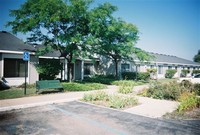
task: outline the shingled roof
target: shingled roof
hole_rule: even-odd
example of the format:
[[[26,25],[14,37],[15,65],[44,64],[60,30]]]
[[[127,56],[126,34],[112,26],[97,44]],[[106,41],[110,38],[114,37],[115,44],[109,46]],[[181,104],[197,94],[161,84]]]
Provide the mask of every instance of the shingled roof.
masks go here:
[[[34,52],[36,51],[34,47],[30,45],[25,43],[21,40],[15,36],[5,31],[0,31],[0,50],[11,51],[16,51],[23,52],[25,51]]]
[[[188,60],[174,56],[170,55],[161,54],[155,53],[151,53],[155,58],[152,60],[155,61],[157,63],[162,63],[171,64],[186,65],[191,65],[200,66],[200,63],[198,63]]]

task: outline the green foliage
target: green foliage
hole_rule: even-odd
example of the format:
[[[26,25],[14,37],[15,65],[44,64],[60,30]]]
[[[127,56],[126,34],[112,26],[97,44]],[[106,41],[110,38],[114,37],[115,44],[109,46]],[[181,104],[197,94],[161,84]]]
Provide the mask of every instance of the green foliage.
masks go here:
[[[119,108],[124,108],[129,106],[133,106],[139,103],[138,102],[138,101],[135,97],[131,96],[124,96],[116,95],[113,95],[109,96],[109,107],[114,108],[121,109]]]
[[[107,96],[106,92],[102,91],[97,91],[99,92],[92,93],[84,94],[83,100],[86,101],[91,101],[104,100],[108,100],[108,94]]]
[[[177,71],[174,69],[169,69],[167,70],[166,71],[165,78],[171,78],[169,79],[173,78],[173,77]]]
[[[196,62],[200,63],[200,50],[198,50],[198,52],[194,57],[193,59],[195,63]]]
[[[183,111],[187,110],[191,110],[199,106],[200,104],[200,99],[198,98],[197,97],[194,93],[190,94],[192,93],[183,93],[180,97],[179,101],[181,102],[180,105],[179,105],[177,110],[180,112]]]
[[[196,94],[200,96],[200,84],[198,83],[197,83],[193,85],[194,91]]]
[[[157,69],[151,68],[146,70],[148,71],[147,72],[155,74],[157,71]]]
[[[112,82],[116,80],[114,76],[112,75],[94,75],[96,76],[88,77],[84,78],[84,81],[87,82],[92,82],[106,84],[110,84],[108,85],[112,84]]]
[[[65,91],[82,91],[97,90],[106,88],[106,86],[102,84],[96,83],[78,83],[73,82],[69,83],[62,83],[63,87]]]
[[[118,92],[124,94],[132,93],[133,89],[133,85],[134,87],[133,83],[129,83],[129,81],[127,84],[127,81],[122,81],[122,83],[119,88]]]
[[[0,92],[0,99],[8,99],[17,98],[29,96],[32,96],[36,94],[36,89],[34,88],[27,88],[26,93],[26,95],[24,95],[24,88],[17,88],[13,87],[7,90],[1,91]]]
[[[200,70],[193,70],[192,72],[193,74],[197,74],[200,73]]]
[[[176,100],[178,99],[183,90],[178,83],[174,82],[170,82],[165,84],[162,84],[158,82],[154,82],[150,84],[150,88],[148,89],[147,94],[148,97],[152,97],[157,99],[161,99]]]
[[[90,93],[84,94],[83,101],[95,103],[95,101],[103,101],[105,102],[104,105],[107,104],[108,104],[107,106],[111,108],[116,108],[118,109],[127,107],[136,105],[138,104],[138,100],[133,96],[129,96],[115,95],[109,95],[102,91],[98,91],[100,92]]]
[[[19,9],[10,11],[10,15],[15,19],[7,23],[7,26],[11,26],[13,33],[21,32],[24,33],[30,33],[28,38],[28,42],[42,42],[46,49],[39,50],[39,54],[43,54],[49,52],[49,49],[58,50],[61,54],[62,57],[65,57],[68,63],[68,77],[71,82],[71,76],[72,70],[71,63],[77,58],[84,57],[88,55],[91,51],[92,45],[96,43],[96,37],[92,35],[102,34],[98,29],[104,28],[109,21],[113,18],[112,13],[116,11],[116,7],[108,3],[103,4],[93,8],[90,7],[92,0],[47,0],[49,1],[41,0],[27,0]],[[105,20],[104,24],[101,20]],[[51,46],[51,49],[48,47]]]
[[[120,80],[118,81],[114,81],[113,80],[112,85],[123,86],[121,85],[132,86],[143,85],[144,83],[139,81],[125,80]]]
[[[181,77],[186,77],[187,75],[190,71],[188,69],[184,69],[182,70],[181,71]]]
[[[150,74],[147,72],[139,72],[138,75],[137,79],[140,80],[145,80],[146,81],[150,79]]]
[[[122,72],[121,75],[122,75],[122,79],[131,80],[135,80],[136,78],[137,73],[135,72]]]
[[[56,78],[56,75],[58,75],[62,69],[62,63],[61,65],[60,60],[52,59],[44,59],[40,60],[39,64],[36,65],[36,69],[37,71],[40,75],[40,79],[43,80],[51,80]]]
[[[128,80],[137,80],[135,79],[140,80],[149,80],[150,78],[150,74],[147,72],[123,72],[122,74],[122,78]]]

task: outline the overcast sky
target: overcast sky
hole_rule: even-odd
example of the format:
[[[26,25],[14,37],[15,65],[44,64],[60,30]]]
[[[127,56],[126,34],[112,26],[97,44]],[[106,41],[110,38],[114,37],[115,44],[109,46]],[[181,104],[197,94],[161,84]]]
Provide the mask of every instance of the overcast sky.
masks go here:
[[[193,60],[194,55],[196,54],[200,48],[200,0],[95,0],[94,6],[100,3],[109,2],[118,7],[118,11],[113,15],[119,17],[130,23],[135,24],[138,28],[140,32],[140,39],[136,46],[147,51],[157,53],[164,54],[173,55],[190,60]],[[14,19],[9,16],[9,9],[17,9],[27,0],[0,0],[0,10],[1,8],[0,17],[0,30],[12,31],[10,27],[6,28],[5,26],[6,22]],[[26,36],[18,33],[17,37],[24,40]]]

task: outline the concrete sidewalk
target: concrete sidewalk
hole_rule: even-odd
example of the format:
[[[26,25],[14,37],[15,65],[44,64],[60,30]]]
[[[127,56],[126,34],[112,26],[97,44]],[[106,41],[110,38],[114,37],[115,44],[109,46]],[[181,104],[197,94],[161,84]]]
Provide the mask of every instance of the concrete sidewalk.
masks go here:
[[[72,92],[55,94],[43,95],[31,97],[27,97],[14,99],[0,100],[0,111],[8,111],[14,109],[18,109],[44,105],[57,103],[66,102],[77,100],[82,98],[85,93],[88,93],[92,91],[88,91],[86,92]],[[174,111],[177,107],[179,103],[178,102],[162,100],[153,99],[145,97],[138,97],[137,95],[140,105],[124,110],[126,112],[130,113],[144,116],[154,118],[162,117],[165,113]],[[105,91],[109,94],[116,94],[117,92],[118,86],[108,86],[108,88],[103,90]],[[136,93],[144,88],[149,87],[146,85],[142,85],[144,86],[135,86],[134,88],[134,92],[136,92]]]

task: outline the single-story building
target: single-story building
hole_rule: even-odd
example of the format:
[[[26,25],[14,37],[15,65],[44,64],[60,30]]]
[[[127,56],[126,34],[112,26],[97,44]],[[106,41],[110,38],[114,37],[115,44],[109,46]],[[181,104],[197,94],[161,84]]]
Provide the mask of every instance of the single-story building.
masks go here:
[[[5,31],[1,31],[0,34],[0,77],[4,77],[8,81],[9,85],[20,85],[24,83],[25,79],[25,63],[27,68],[28,73],[27,74],[27,83],[32,84],[36,82],[40,78],[38,73],[36,69],[37,64],[44,59],[57,59],[62,63],[63,69],[57,77],[63,80],[67,80],[67,62],[64,58],[60,57],[60,52],[56,51],[37,57],[35,54],[38,46],[27,44],[15,36]],[[167,69],[177,69],[176,77],[179,77],[182,69],[188,69],[191,71],[195,69],[200,71],[200,64],[174,56],[151,53],[156,57],[150,61],[146,62],[141,62],[137,59],[131,62],[123,61],[119,63],[119,73],[127,71],[134,72],[134,71],[141,72],[146,72],[148,68],[157,68],[157,73],[156,78],[164,78]],[[96,74],[114,74],[115,72],[114,63],[110,60],[105,57],[98,57],[96,56],[93,60],[89,59],[77,59],[73,64],[73,80],[82,80],[86,76],[90,76]],[[30,61],[27,62],[23,61],[23,52],[30,52]]]
[[[62,57],[60,57],[60,55],[59,51],[56,51],[48,53],[42,56],[37,57],[35,54],[36,51],[38,46],[27,44],[15,36],[5,31],[0,31],[0,77],[3,77],[8,81],[9,85],[20,85],[24,83],[25,81],[25,65],[26,63],[27,71],[27,83],[32,84],[36,82],[40,78],[38,73],[36,70],[36,64],[37,64],[44,59],[55,59],[59,60],[62,64],[63,66],[63,70],[57,77],[63,80],[67,80],[67,61]],[[77,59],[73,64],[73,74],[72,76],[74,80],[81,80],[86,76],[94,74],[96,74],[98,61],[97,57],[95,61],[88,59],[81,60],[83,59]],[[27,62],[23,61],[23,53],[25,52],[30,52],[30,61]]]

